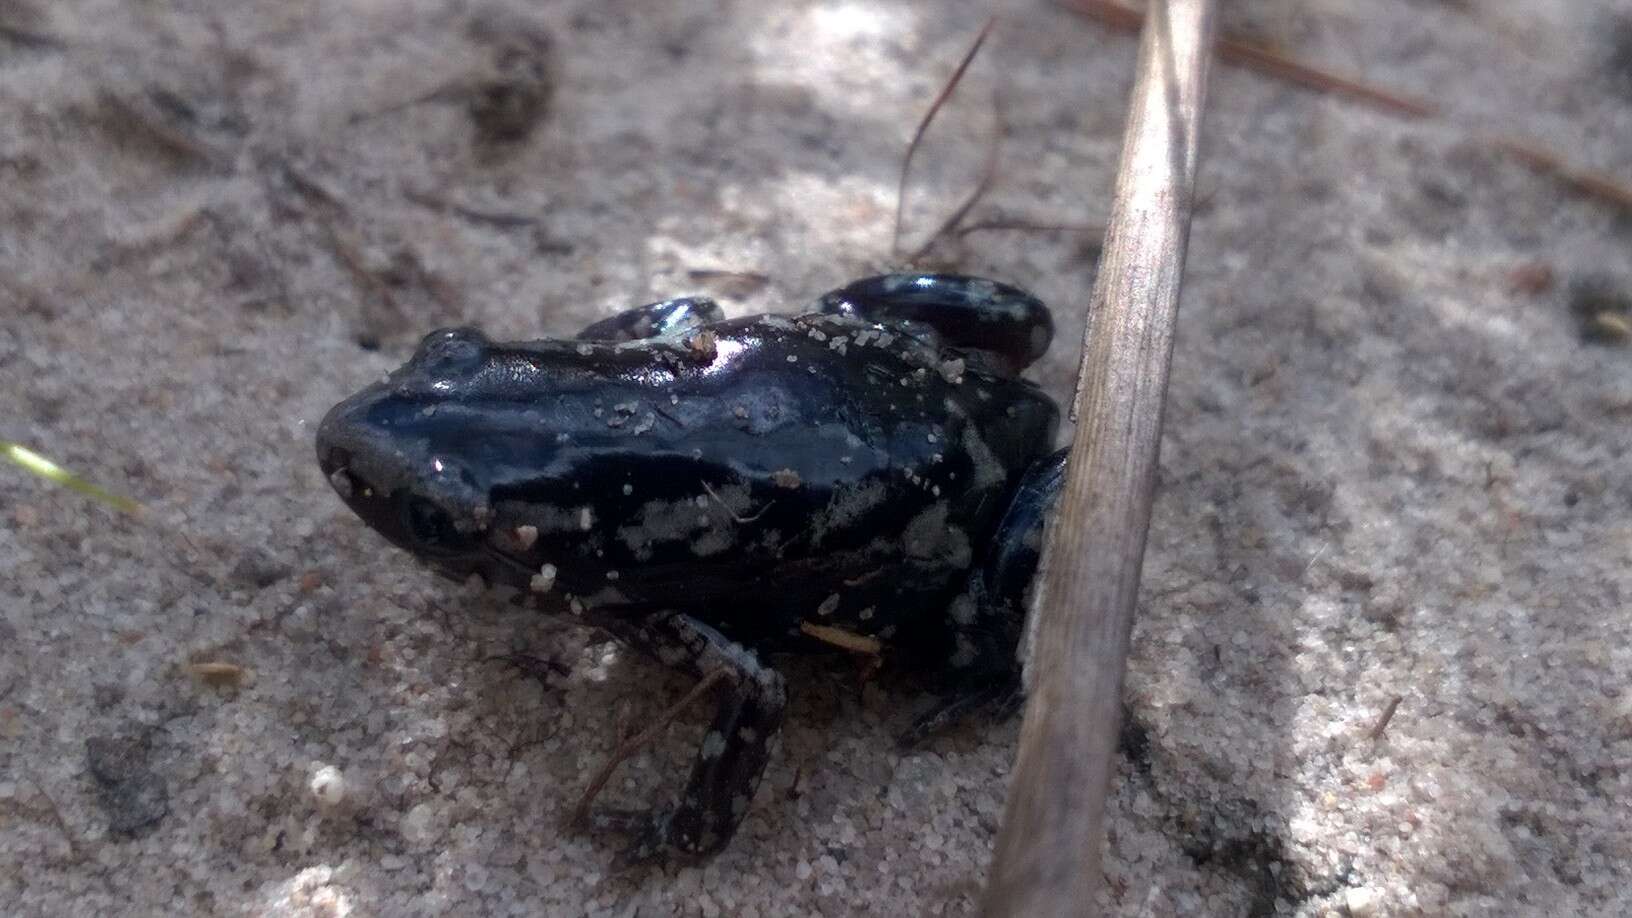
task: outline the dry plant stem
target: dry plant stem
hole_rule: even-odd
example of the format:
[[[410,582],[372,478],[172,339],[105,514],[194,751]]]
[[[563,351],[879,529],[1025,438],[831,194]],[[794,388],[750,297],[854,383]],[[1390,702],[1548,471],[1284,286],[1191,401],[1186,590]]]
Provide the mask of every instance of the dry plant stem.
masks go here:
[[[709,672],[678,701],[660,714],[648,727],[621,743],[590,781],[573,812],[572,825],[581,827],[588,824],[591,805],[618,766],[641,748],[654,740],[659,733],[675,720],[692,704],[715,686],[731,676],[728,670],[718,669]]]
[[[1403,696],[1395,695],[1389,701],[1375,724],[1368,732],[1368,738],[1374,741],[1380,739],[1390,723],[1403,700]]]
[[[1158,448],[1193,192],[1198,130],[1212,48],[1213,0],[1168,0],[1154,3],[1143,32],[1106,244],[1090,304],[1075,408],[1079,417],[1059,510],[1050,526],[1036,603],[1030,695],[1005,817],[980,914],[986,916],[1077,916],[1094,913],[1100,884],[1104,817],[1121,707],[1121,690],[1156,477]]]
[[[891,253],[899,252],[902,219],[906,187],[910,168],[917,149],[934,118],[953,93],[998,20],[994,16],[988,20],[948,80],[930,106],[916,129],[903,158],[898,183],[897,204],[891,246]]]
[[[926,257],[930,250],[944,237],[953,232],[962,221],[987,193],[995,180],[1000,159],[1001,124],[994,124],[982,173],[975,187],[965,199],[906,261],[915,263]],[[1001,104],[994,93],[993,108],[994,118],[1000,118]],[[898,209],[901,202],[898,196]]]
[[[1444,118],[1444,112],[1435,104],[1332,73],[1297,60],[1278,51],[1225,36],[1217,41],[1219,59],[1317,91],[1345,96],[1379,110],[1410,118]],[[1632,210],[1632,186],[1606,173],[1576,167],[1564,155],[1522,138],[1502,136],[1481,136],[1473,139],[1558,179],[1580,193]],[[1111,0],[1063,0],[1068,8],[1109,25],[1129,30],[1138,29],[1144,12]]]

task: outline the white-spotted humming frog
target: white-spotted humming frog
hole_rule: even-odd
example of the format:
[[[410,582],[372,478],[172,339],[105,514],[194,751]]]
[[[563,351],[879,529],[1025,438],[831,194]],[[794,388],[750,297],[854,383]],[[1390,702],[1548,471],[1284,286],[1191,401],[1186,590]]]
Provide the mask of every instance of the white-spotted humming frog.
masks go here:
[[[806,315],[727,318],[705,298],[670,300],[619,313],[571,339],[498,344],[469,328],[432,332],[405,366],[330,410],[317,434],[318,460],[339,494],[367,524],[444,575],[512,588],[512,601],[576,617],[694,679],[723,668],[715,714],[677,806],[656,808],[628,827],[640,836],[627,858],[714,854],[730,840],[754,795],[785,711],[784,681],[763,656],[834,649],[821,635],[848,635],[943,677],[946,696],[905,737],[915,742],[982,706],[1014,699],[1019,685],[1018,645],[1045,516],[1063,477],[1064,452],[1051,452],[1058,419],[1055,403],[1018,373],[1047,350],[1053,325],[1045,305],[1020,289],[992,281],[955,275],[897,274],[861,280],[828,294]]]

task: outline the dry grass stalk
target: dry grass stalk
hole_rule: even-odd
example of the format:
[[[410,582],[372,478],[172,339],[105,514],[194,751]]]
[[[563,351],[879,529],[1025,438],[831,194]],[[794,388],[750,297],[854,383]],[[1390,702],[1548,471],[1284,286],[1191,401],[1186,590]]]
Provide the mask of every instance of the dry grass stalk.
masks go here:
[[[1220,60],[1320,92],[1344,96],[1373,108],[1402,117],[1445,119],[1443,108],[1425,99],[1414,98],[1299,61],[1280,51],[1226,36],[1218,39],[1216,49]],[[1612,175],[1574,165],[1565,155],[1520,137],[1475,135],[1474,140],[1554,177],[1578,192],[1632,211],[1632,187]],[[1067,8],[1117,28],[1136,30],[1143,20],[1144,12],[1111,0],[1063,0]]]
[[[1077,916],[1093,913],[1101,878],[1104,815],[1121,708],[1121,689],[1156,476],[1158,446],[1192,201],[1199,125],[1212,48],[1213,0],[1165,0],[1154,3],[1144,30],[1103,259],[1089,306],[1075,412],[1079,418],[1059,511],[1050,527],[1036,605],[1030,695],[1002,831],[981,907],[983,916]]]

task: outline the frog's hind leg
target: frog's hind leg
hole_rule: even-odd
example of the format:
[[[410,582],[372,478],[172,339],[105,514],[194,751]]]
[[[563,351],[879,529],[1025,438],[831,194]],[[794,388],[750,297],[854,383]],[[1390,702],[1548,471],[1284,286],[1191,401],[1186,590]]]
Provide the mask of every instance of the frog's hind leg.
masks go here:
[[[724,312],[715,301],[707,297],[685,297],[644,305],[623,311],[596,322],[586,328],[576,336],[579,341],[621,342],[670,336],[722,320]]]
[[[822,312],[901,326],[911,332],[931,331],[940,344],[969,353],[978,368],[1004,375],[1015,375],[1045,353],[1054,334],[1051,314],[1043,303],[1020,288],[983,278],[946,274],[889,274],[855,281],[823,296],[817,305]]]
[[[948,614],[954,644],[946,667],[956,687],[953,692],[916,720],[901,738],[902,745],[913,746],[952,726],[974,711],[995,707],[1001,717],[1012,713],[1022,700],[1021,665],[1017,655],[1026,619],[1029,592],[1038,569],[1046,523],[1061,490],[1069,450],[1063,449],[1034,463],[1025,473],[982,564],[973,571],[964,592],[954,599]]]
[[[768,758],[770,743],[780,730],[786,702],[783,678],[760,663],[750,651],[707,625],[681,613],[661,613],[648,618],[622,636],[663,663],[701,679],[722,671],[715,693],[718,704],[677,807],[652,810],[635,845],[618,858],[623,865],[653,860],[672,850],[691,857],[705,857],[721,850],[737,830],[756,792]]]

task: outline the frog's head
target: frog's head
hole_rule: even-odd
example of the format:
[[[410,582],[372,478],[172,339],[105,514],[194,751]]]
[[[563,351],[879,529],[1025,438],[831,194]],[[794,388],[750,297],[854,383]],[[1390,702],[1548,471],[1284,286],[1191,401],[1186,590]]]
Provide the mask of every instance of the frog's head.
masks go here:
[[[446,329],[428,335],[405,366],[333,407],[320,424],[315,442],[320,466],[341,498],[370,526],[392,542],[457,577],[486,568],[481,547],[492,516],[489,495],[491,473],[503,460],[493,452],[519,447],[504,440],[504,432],[485,429],[491,414],[480,409],[494,366],[491,343],[476,329]]]

